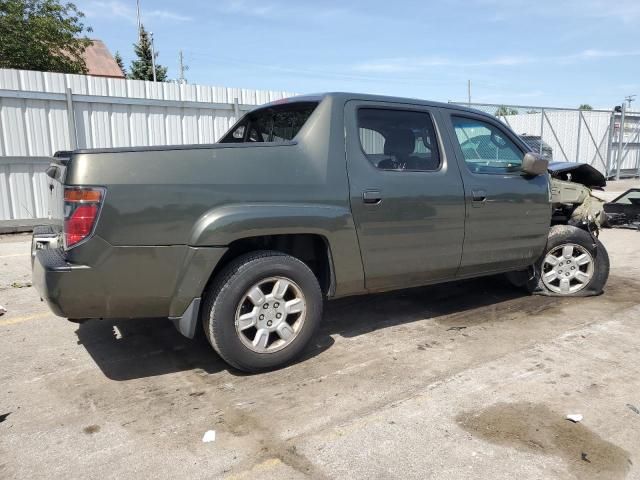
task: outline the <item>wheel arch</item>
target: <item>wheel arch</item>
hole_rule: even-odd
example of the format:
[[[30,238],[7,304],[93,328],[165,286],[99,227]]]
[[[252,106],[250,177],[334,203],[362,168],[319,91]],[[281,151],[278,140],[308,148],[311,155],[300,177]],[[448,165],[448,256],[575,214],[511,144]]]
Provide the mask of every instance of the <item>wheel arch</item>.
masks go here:
[[[232,261],[240,256],[254,251],[271,250],[287,254],[298,259],[307,265],[317,278],[324,296],[329,298],[335,294],[335,272],[333,264],[333,257],[330,244],[326,236],[315,233],[296,233],[294,234],[280,234],[262,235],[240,238],[231,242],[228,246],[226,251],[211,273],[205,291],[218,274],[222,270]]]
[[[364,272],[353,219],[348,204],[343,205],[294,203],[289,204],[257,203],[253,204],[232,204],[213,209],[206,213],[198,220],[191,233],[190,246],[198,247],[223,246],[228,249],[211,274],[211,279],[229,261],[241,254],[260,249],[270,249],[289,254],[305,262],[318,275],[324,295],[330,297],[362,292],[364,288]],[[323,271],[315,264],[321,259]]]

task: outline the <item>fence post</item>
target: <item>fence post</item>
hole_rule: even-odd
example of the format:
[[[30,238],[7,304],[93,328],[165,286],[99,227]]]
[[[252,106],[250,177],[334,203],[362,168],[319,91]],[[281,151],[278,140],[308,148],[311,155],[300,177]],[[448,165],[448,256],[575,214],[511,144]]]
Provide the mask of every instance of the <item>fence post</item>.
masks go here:
[[[582,110],[579,110],[578,121],[577,143],[576,148],[576,152],[575,161],[578,162],[580,161],[580,155],[581,133],[581,126],[583,121],[585,121],[583,115]]]
[[[609,178],[611,170],[612,150],[614,132],[615,124],[615,111],[612,111],[610,119],[610,123],[608,131],[607,158],[605,170],[605,174],[606,178]]]
[[[540,139],[539,154],[542,155],[543,153],[543,140],[544,124],[545,114],[544,109],[541,109],[541,122],[540,129],[541,127],[540,134]]]
[[[73,104],[73,97],[71,88],[66,88],[65,93],[66,99],[67,113],[68,127],[70,139],[70,144],[72,151],[78,148],[76,127],[75,118],[75,114]]]
[[[240,116],[239,101],[237,97],[236,96],[233,100],[233,105],[236,121],[239,120]]]
[[[620,180],[620,174],[621,166],[623,158],[622,157],[624,137],[624,128],[626,108],[626,102],[623,101],[621,111],[621,119],[619,132],[618,139],[618,150],[616,172],[616,180]]]

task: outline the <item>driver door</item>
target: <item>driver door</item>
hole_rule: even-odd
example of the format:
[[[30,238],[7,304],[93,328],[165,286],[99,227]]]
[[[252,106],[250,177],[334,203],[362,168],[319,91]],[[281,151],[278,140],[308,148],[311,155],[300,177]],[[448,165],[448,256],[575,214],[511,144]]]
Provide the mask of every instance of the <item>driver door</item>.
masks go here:
[[[547,175],[528,177],[522,175],[520,170],[523,156],[527,150],[524,144],[502,123],[486,116],[455,110],[446,110],[447,126],[463,179],[466,209],[464,246],[458,277],[469,277],[520,269],[533,264],[543,251],[550,226],[551,208]]]

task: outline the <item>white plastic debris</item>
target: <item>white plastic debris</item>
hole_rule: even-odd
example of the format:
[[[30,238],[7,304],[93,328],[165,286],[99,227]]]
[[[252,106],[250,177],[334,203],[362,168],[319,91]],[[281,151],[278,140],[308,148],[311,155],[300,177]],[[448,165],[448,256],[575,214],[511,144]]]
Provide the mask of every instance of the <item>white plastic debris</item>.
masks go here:
[[[206,431],[202,439],[203,442],[205,443],[214,442],[216,438],[216,434],[215,430],[208,430],[210,431]]]
[[[582,421],[583,419],[583,415],[579,414],[568,414],[565,418],[575,423],[578,423]]]
[[[6,308],[1,305],[0,306],[0,316],[4,315],[7,311]]]

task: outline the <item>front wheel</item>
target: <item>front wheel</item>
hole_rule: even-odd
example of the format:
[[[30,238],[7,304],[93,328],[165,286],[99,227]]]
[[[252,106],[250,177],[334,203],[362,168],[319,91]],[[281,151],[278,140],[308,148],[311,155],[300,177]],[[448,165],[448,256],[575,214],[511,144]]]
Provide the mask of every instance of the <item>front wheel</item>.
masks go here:
[[[244,255],[233,261],[218,275],[206,293],[202,316],[205,333],[212,346],[225,361],[234,367],[247,372],[256,372],[282,367],[299,356],[312,337],[321,320],[323,301],[317,278],[306,264],[294,257],[273,251],[261,251]]]
[[[602,294],[609,275],[609,258],[605,247],[599,240],[587,232],[576,227],[565,225],[558,225],[551,228],[545,250],[541,257],[528,273],[525,280],[521,274],[519,282],[516,274],[512,274],[508,277],[515,283],[524,286],[529,292],[553,296],[589,296]]]

